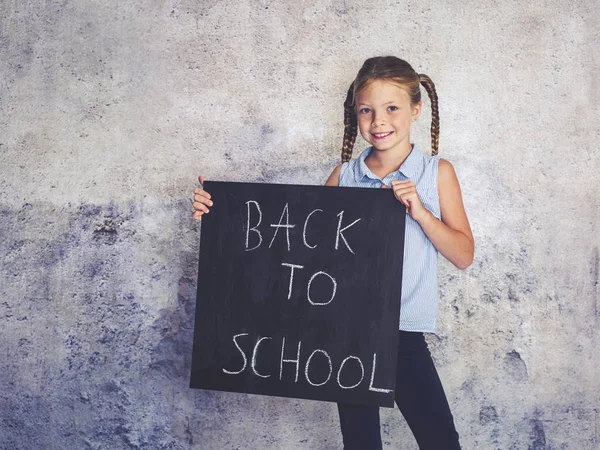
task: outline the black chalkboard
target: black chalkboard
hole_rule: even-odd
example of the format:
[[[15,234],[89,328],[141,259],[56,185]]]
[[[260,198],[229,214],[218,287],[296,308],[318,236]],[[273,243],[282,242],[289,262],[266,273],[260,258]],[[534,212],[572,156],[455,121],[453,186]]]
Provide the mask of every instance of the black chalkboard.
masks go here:
[[[395,199],[391,190],[358,188],[218,182],[205,182],[204,189],[211,194],[214,205],[202,220],[192,368],[190,386],[196,388],[393,407],[404,241],[405,207]]]

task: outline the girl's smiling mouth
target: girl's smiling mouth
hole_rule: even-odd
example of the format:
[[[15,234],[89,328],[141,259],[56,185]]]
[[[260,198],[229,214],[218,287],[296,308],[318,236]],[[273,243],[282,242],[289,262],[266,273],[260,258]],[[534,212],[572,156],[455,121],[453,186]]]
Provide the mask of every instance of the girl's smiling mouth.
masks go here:
[[[393,131],[389,131],[391,132],[375,133],[371,133],[371,134],[376,140],[383,139],[387,137],[393,133]]]

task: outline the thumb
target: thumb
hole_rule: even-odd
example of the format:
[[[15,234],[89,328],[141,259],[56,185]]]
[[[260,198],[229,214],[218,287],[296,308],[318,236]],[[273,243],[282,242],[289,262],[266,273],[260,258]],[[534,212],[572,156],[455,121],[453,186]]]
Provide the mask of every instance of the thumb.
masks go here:
[[[202,176],[198,176],[198,180],[201,185],[205,184],[204,183],[204,177]]]
[[[381,188],[386,189],[391,189],[390,187],[384,184],[383,185],[382,183]]]

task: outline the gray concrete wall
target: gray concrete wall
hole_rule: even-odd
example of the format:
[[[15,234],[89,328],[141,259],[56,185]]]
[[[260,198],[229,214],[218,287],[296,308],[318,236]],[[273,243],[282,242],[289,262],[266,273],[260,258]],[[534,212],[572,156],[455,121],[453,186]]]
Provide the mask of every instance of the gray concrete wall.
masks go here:
[[[322,184],[339,158],[344,92],[365,57],[382,54],[398,54],[435,81],[440,98],[441,155],[455,163],[476,240],[476,261],[463,273],[440,261],[440,332],[429,339],[466,449],[599,449],[600,210],[599,107],[599,3],[593,0],[508,2],[449,1],[216,1],[1,1],[0,8],[0,449],[340,449],[337,409],[328,403],[193,390],[188,389],[199,229],[190,217],[190,198],[197,174],[220,180]],[[416,445],[398,409],[381,411],[385,448],[416,449]],[[415,127],[412,139],[428,149],[428,100],[424,115]]]

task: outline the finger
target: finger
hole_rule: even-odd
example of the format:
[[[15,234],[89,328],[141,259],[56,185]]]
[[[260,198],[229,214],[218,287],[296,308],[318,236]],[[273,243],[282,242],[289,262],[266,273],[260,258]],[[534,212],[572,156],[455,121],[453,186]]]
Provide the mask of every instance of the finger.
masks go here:
[[[400,183],[394,183],[392,186],[393,189],[401,189],[412,190],[416,192],[416,186],[411,182],[402,182]]]
[[[210,194],[209,194],[205,191],[199,190],[201,191],[196,192],[195,190],[194,200],[197,201],[201,201],[210,206],[212,206],[213,202],[212,202]]]
[[[204,178],[203,176],[199,176],[198,179],[199,182],[202,186],[204,183]]]
[[[411,206],[410,205],[407,193],[402,193],[395,191],[395,195],[398,200],[402,203],[403,203],[405,207],[409,208]]]
[[[416,189],[412,187],[408,186],[397,186],[393,188],[395,194],[404,196],[407,195],[417,195]]]
[[[213,206],[213,202],[207,198],[196,195],[193,200],[192,203],[200,203],[209,207],[211,207]]]
[[[403,185],[414,185],[414,183],[410,180],[406,179],[408,180],[392,180],[391,182],[392,186]]]
[[[196,221],[201,221],[203,213],[199,211],[194,211],[192,214],[193,219],[198,220]]]
[[[416,194],[416,190],[411,188],[401,187],[395,187],[394,190],[395,195],[398,196],[402,195],[403,196]]]
[[[399,199],[401,202],[407,209],[410,208],[410,202],[404,197],[400,197]]]
[[[208,198],[211,198],[211,196],[208,192],[201,188],[195,188],[194,191],[194,193],[203,195],[204,196]]]
[[[391,189],[390,186],[388,186],[384,184],[383,185],[382,183],[381,188],[387,189]]]
[[[201,211],[204,213],[209,213],[209,211],[208,207],[204,204],[200,202],[193,202],[193,206],[197,211]]]

